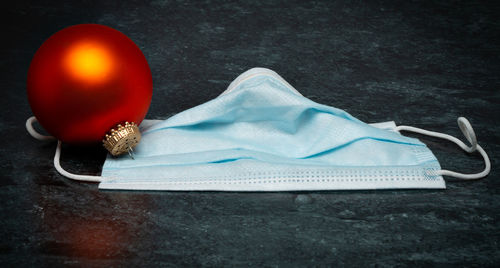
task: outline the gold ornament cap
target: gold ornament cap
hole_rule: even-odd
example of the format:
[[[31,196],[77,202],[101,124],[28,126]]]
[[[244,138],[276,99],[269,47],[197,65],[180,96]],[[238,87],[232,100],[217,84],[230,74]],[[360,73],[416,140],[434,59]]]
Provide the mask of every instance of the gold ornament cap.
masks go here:
[[[125,125],[119,124],[114,128],[110,130],[103,140],[103,145],[113,156],[117,156],[128,152],[131,156],[132,149],[140,142],[141,136],[138,126],[133,122],[125,122]]]

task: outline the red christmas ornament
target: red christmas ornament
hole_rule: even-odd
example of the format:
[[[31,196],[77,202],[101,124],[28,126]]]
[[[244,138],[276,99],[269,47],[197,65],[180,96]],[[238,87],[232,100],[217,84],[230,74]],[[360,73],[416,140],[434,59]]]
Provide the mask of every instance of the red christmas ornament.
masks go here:
[[[32,61],[28,72],[27,87],[29,100],[33,113],[43,128],[58,139],[68,143],[93,143],[108,139],[108,147],[116,146],[124,148],[115,148],[116,154],[127,146],[132,147],[141,138],[136,136],[138,130],[134,124],[140,124],[148,111],[152,96],[152,78],[150,69],[144,56],[138,47],[126,36],[118,31],[106,26],[94,24],[82,24],[63,29],[47,39],[37,51]],[[130,121],[129,125],[116,126]]]

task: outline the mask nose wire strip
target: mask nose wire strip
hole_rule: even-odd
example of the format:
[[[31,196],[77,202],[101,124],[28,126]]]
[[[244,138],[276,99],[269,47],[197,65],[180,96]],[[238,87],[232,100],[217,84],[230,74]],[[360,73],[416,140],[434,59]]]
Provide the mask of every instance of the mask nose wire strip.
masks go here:
[[[443,175],[465,180],[473,180],[482,178],[488,175],[491,169],[491,165],[490,160],[487,154],[481,146],[477,144],[477,141],[475,133],[470,123],[467,119],[463,117],[459,117],[457,121],[460,128],[462,132],[466,138],[471,144],[471,146],[468,146],[463,142],[455,137],[447,134],[436,132],[426,130],[410,126],[398,126],[393,130],[400,131],[407,131],[421,134],[448,140],[456,144],[464,150],[469,153],[475,152],[476,150],[480,153],[483,158],[485,165],[485,169],[481,172],[473,174],[465,174],[447,170],[441,170],[437,171],[433,174],[428,175]]]
[[[79,181],[96,182],[100,182],[106,179],[105,177],[88,175],[81,175],[75,174],[68,172],[62,168],[60,164],[61,146],[62,142],[58,140],[58,142],[54,158],[54,165],[56,169],[62,176],[75,180]],[[48,136],[40,134],[33,128],[33,123],[37,122],[36,117],[32,116],[26,122],[26,128],[29,134],[36,139],[41,140],[57,140],[52,136]]]

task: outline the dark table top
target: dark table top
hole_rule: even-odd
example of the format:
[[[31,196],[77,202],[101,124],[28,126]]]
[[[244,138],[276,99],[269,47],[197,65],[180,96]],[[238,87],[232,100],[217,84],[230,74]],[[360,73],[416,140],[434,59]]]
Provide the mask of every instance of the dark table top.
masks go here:
[[[331,264],[357,266],[495,265],[500,262],[499,194],[500,179],[497,165],[500,154],[500,115],[499,5],[486,2],[426,1],[373,1],[366,3],[335,1],[243,1],[239,3],[227,1],[155,1],[84,1],[80,3],[65,1],[35,2],[15,1],[2,8],[3,28],[1,63],[2,88],[0,126],[2,136],[0,188],[0,265],[148,266],[152,265],[235,266],[310,266]],[[479,142],[490,155],[493,169],[489,177],[473,182],[448,182],[446,190],[407,190],[252,193],[99,191],[96,184],[74,182],[59,175],[51,164],[56,144],[36,141],[25,132],[24,123],[31,113],[26,94],[26,74],[32,56],[45,39],[63,27],[81,23],[97,23],[114,27],[127,35],[143,50],[153,73],[154,95],[147,118],[161,119],[214,98],[239,74],[254,66],[274,69],[309,99],[343,109],[365,122],[389,121],[444,132],[462,138],[456,123],[457,116],[467,116],[475,129]],[[417,136],[432,149],[444,168],[465,172],[475,172],[484,168],[479,154],[468,155],[453,144],[436,139]],[[99,145],[81,148],[63,145],[62,165],[72,172],[98,175],[106,154]]]

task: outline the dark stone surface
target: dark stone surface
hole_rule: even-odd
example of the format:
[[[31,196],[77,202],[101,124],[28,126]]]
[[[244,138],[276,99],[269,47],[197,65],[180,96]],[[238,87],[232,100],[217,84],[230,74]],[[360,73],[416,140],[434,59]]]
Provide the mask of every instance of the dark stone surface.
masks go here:
[[[0,123],[2,138],[0,165],[0,266],[123,266],[184,265],[201,266],[427,266],[494,266],[500,262],[499,187],[498,159],[500,150],[499,104],[500,72],[500,7],[493,2],[421,1],[371,1],[367,3],[336,1],[246,1],[239,3],[224,1],[154,1],[53,1],[49,3],[16,1],[2,7],[1,84],[2,89]],[[51,165],[55,144],[36,141],[25,132],[24,123],[31,113],[26,94],[25,78],[31,58],[43,41],[61,28],[78,23],[100,23],[119,29],[137,43],[149,61],[154,81],[154,96],[148,118],[163,118],[214,98],[240,73],[256,65],[274,69],[306,96],[318,102],[342,108],[366,122],[394,120],[399,124],[408,124],[461,136],[455,122],[458,116],[467,116],[475,128],[479,140],[492,159],[493,170],[487,178],[474,182],[449,182],[447,190],[342,191],[293,193],[227,193],[99,191],[96,184],[73,182],[59,175]],[[483,167],[479,155],[468,156],[453,145],[436,139],[421,137],[435,153],[444,168],[466,172],[478,171]],[[105,153],[99,146],[83,148],[63,146],[63,166],[75,173],[99,174]]]

